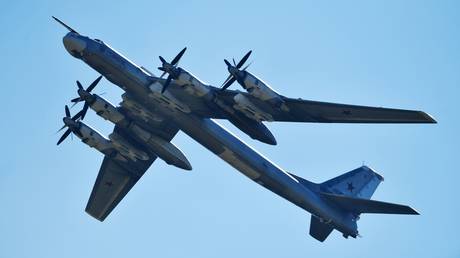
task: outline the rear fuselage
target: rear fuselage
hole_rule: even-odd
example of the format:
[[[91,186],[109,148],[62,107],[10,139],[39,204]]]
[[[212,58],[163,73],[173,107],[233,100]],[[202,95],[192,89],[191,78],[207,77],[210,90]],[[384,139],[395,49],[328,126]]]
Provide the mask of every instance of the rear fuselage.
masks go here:
[[[184,132],[212,152],[252,180],[325,221],[332,223],[334,227],[345,235],[355,236],[358,234],[356,224],[351,215],[321,199],[317,193],[315,187],[309,187],[302,184],[296,179],[253,149],[213,120],[197,116],[187,108],[187,103],[177,103],[177,99],[169,92],[161,93],[161,85],[156,77],[154,77],[101,41],[92,39],[73,33],[68,33],[64,38],[64,44],[66,48],[73,56],[82,60],[109,80],[124,90],[134,99],[149,109],[168,119]],[[185,90],[183,94],[188,94]]]

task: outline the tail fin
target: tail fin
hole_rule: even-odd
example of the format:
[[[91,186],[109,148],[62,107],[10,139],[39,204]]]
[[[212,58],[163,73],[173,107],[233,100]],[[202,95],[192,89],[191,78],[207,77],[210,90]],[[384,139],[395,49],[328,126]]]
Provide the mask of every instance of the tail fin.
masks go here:
[[[384,180],[382,176],[377,173],[367,166],[363,166],[320,184],[315,184],[296,175],[290,174],[302,184],[318,193],[322,199],[338,207],[344,212],[354,216],[354,224],[359,219],[359,215],[363,213],[401,214],[419,215],[419,213],[411,207],[404,205],[370,200],[379,184]],[[309,234],[316,239],[322,242],[327,238],[334,228],[333,221],[324,221],[313,215],[312,214]],[[356,235],[351,235],[347,232],[343,232],[345,237],[350,236],[356,237]]]
[[[366,166],[361,167],[356,169],[322,183],[320,186],[322,192],[330,193],[338,195],[342,195],[352,197],[356,197],[366,199],[370,199],[373,194],[380,183],[384,180],[382,176],[378,174],[370,168]]]

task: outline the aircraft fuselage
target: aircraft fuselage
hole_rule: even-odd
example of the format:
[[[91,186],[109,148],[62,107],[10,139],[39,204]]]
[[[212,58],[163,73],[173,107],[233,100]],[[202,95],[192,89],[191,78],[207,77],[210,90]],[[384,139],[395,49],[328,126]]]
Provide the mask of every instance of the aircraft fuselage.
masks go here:
[[[161,85],[156,78],[107,45],[100,41],[91,39],[71,32],[64,37],[64,45],[71,55],[82,60],[113,83],[126,91],[129,96],[149,109],[169,119],[188,135],[252,180],[325,221],[330,221],[334,227],[345,235],[354,237],[358,234],[356,222],[351,215],[321,199],[314,187],[308,187],[302,184],[295,178],[246,144],[233,134],[211,119],[199,117],[189,110],[186,103],[180,103],[168,90],[161,94]],[[210,91],[216,89],[209,86]]]

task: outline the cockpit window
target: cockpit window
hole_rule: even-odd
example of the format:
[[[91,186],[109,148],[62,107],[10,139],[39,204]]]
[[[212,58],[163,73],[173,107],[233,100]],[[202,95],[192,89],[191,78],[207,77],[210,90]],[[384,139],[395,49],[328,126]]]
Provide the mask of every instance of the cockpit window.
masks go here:
[[[95,41],[99,43],[103,43],[104,42],[98,39],[94,39]]]

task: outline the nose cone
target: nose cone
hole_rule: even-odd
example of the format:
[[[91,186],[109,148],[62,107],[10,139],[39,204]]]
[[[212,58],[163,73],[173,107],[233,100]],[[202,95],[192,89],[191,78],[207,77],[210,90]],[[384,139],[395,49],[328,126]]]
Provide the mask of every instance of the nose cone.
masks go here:
[[[87,48],[87,44],[83,37],[75,33],[71,32],[70,31],[63,39],[63,43],[67,51],[73,56],[77,58],[81,57],[83,55],[83,51]]]
[[[91,100],[92,94],[83,89],[79,89],[78,92],[78,94],[82,100],[89,101]]]
[[[64,124],[70,128],[75,126],[76,124],[76,122],[69,117],[64,117],[63,120]]]
[[[230,73],[235,76],[237,75],[237,71],[239,71],[234,67],[230,65],[230,66],[227,67],[227,68],[229,72]]]

